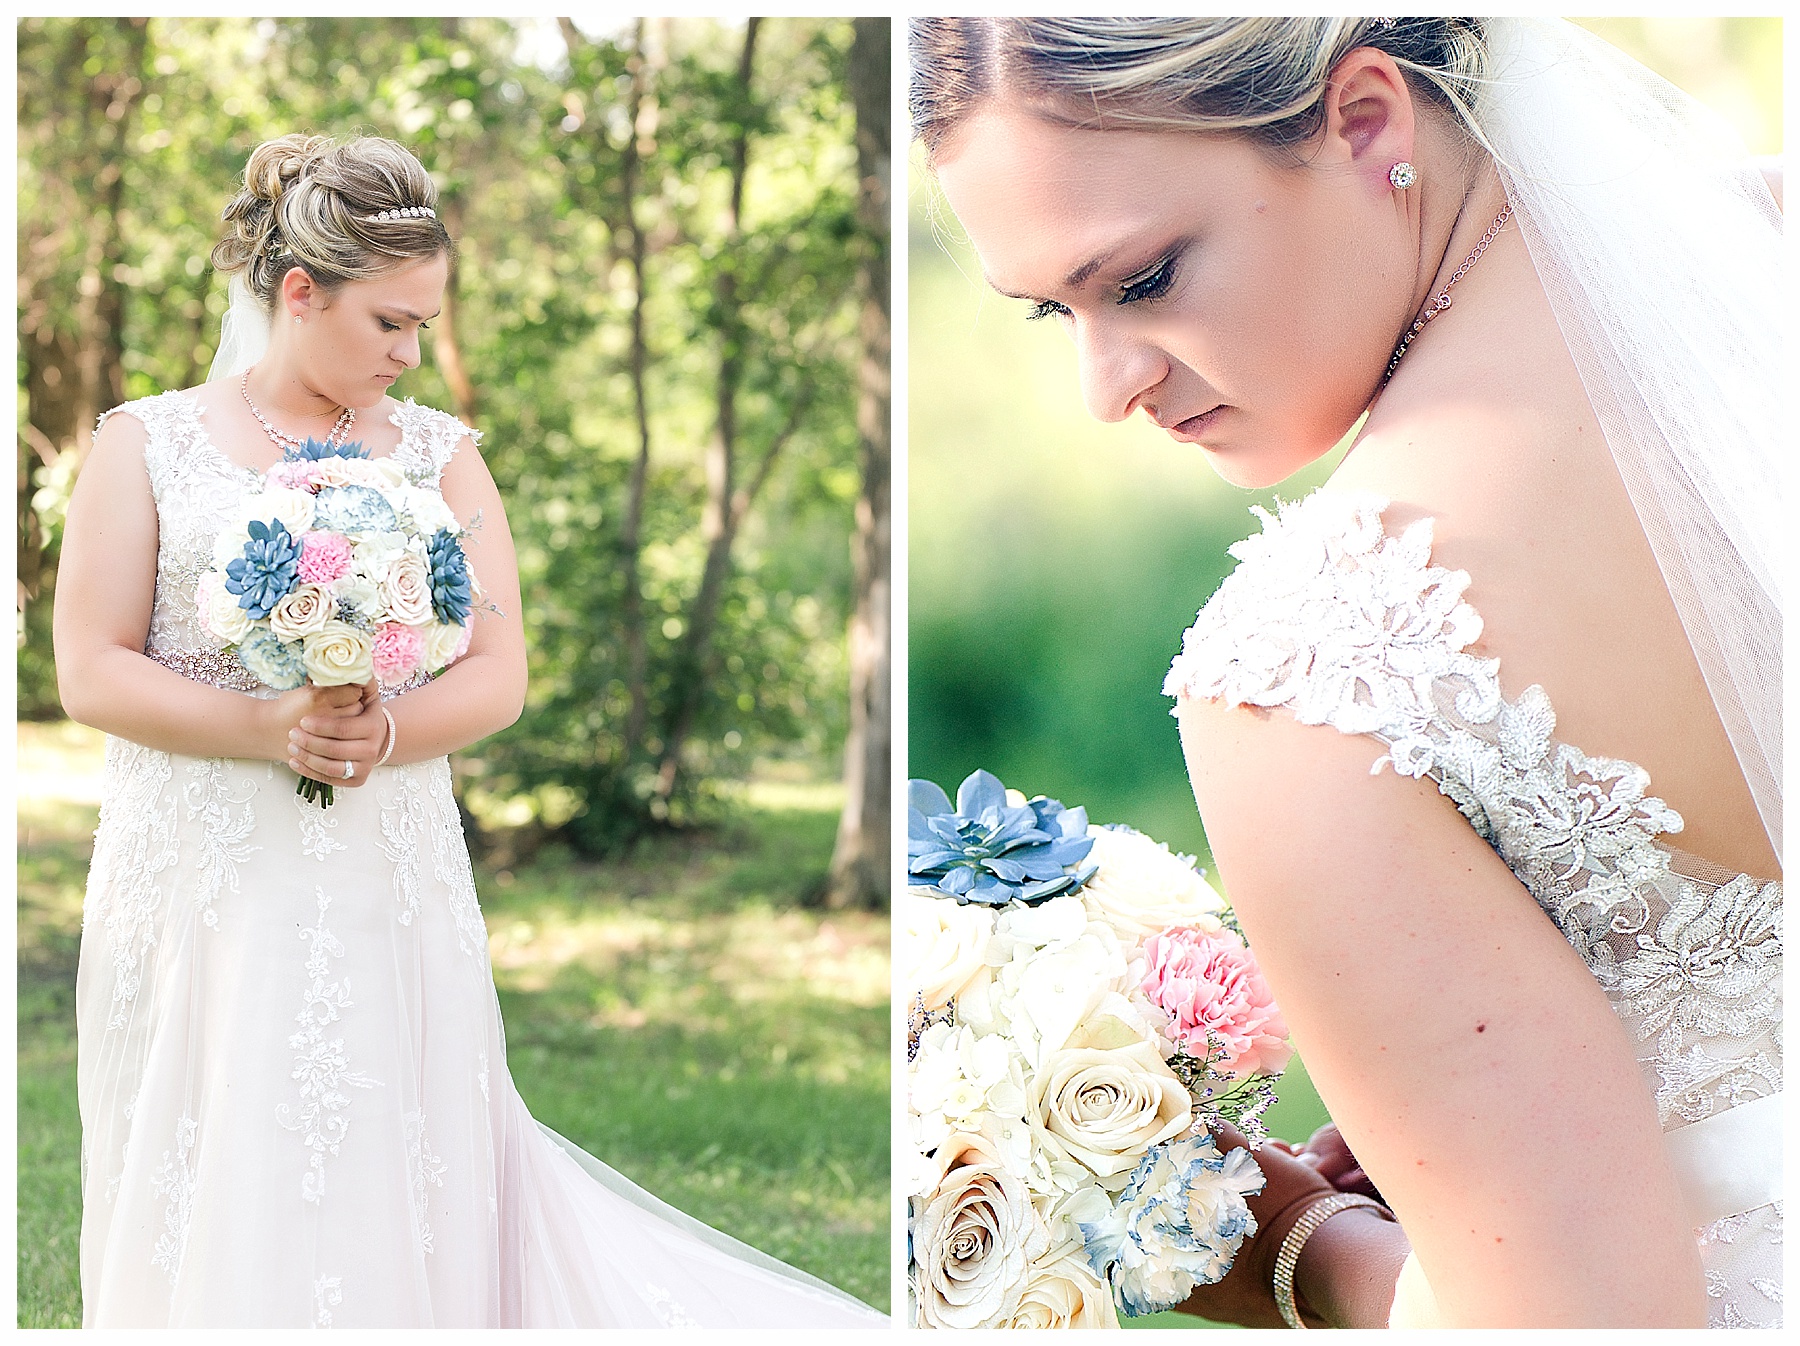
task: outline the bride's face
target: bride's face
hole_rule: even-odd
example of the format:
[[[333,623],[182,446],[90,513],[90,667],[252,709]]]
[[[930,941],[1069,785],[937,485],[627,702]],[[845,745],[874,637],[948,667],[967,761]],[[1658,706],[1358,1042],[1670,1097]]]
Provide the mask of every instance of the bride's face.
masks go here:
[[[1298,167],[1279,162],[1246,139],[1234,136],[1067,128],[1000,105],[975,116],[941,147],[936,166],[943,191],[974,245],[990,284],[1065,327],[1075,344],[1084,401],[1094,417],[1115,422],[1141,410],[1178,440],[1199,445],[1225,480],[1248,488],[1277,482],[1331,450],[1373,396],[1408,308],[1410,275],[1404,268],[1404,218],[1385,182],[1371,185],[1366,167],[1334,157],[1329,143]]]
[[[350,281],[328,292],[309,286],[287,296],[290,310],[298,311],[303,321],[294,328],[302,376],[313,390],[342,405],[363,408],[377,405],[400,374],[420,364],[420,331],[439,313],[448,274],[448,258],[440,256],[408,263],[370,279]]]

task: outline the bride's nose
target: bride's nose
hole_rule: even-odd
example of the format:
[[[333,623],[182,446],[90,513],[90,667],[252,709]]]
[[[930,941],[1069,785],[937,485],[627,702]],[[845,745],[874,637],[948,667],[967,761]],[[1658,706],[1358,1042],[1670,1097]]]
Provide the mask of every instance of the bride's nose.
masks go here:
[[[1105,422],[1123,421],[1138,409],[1144,395],[1164,381],[1169,371],[1167,358],[1155,345],[1130,336],[1107,330],[1104,325],[1077,320],[1074,331],[1082,395],[1086,408],[1095,419]]]
[[[420,337],[418,331],[415,329],[396,334],[394,344],[391,348],[391,355],[408,369],[417,368],[421,363]]]

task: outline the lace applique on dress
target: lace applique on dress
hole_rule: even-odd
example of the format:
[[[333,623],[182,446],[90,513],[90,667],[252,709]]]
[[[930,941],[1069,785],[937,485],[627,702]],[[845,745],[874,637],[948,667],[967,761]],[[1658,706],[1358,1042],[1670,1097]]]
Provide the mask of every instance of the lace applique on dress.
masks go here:
[[[177,822],[174,801],[162,788],[172,779],[172,758],[166,753],[111,736],[106,740],[106,792],[101,805],[88,884],[84,923],[100,922],[105,928],[114,966],[110,1029],[123,1029],[140,986],[144,963],[154,943],[164,875],[179,861]]]
[[[434,1250],[434,1238],[429,1219],[428,1185],[442,1188],[446,1165],[432,1149],[426,1132],[425,1119],[422,1110],[407,1114],[403,1124],[411,1172],[410,1189],[417,1240],[421,1255],[430,1255]]]
[[[665,1328],[698,1327],[699,1323],[689,1316],[668,1289],[647,1281],[644,1287],[645,1298]]]
[[[466,844],[459,810],[454,796],[450,768],[446,759],[437,759],[428,768],[428,797],[435,814],[432,829],[435,876],[445,885],[462,952],[485,959],[488,953],[487,930],[481,914],[476,886]]]
[[[393,792],[381,794],[381,852],[393,865],[395,896],[400,908],[397,920],[403,925],[410,925],[420,910],[421,873],[420,842],[429,820],[415,769],[409,766],[393,768]]]
[[[441,475],[465,437],[479,446],[481,432],[465,425],[453,416],[433,408],[421,406],[409,398],[396,406],[388,420],[402,431],[401,441],[393,456],[416,485],[438,486]]]
[[[1781,885],[1740,874],[1698,878],[1679,871],[1662,836],[1680,832],[1682,819],[1650,791],[1648,774],[1631,762],[1589,755],[1554,738],[1555,713],[1543,688],[1532,685],[1509,703],[1499,689],[1498,661],[1469,652],[1482,631],[1481,618],[1463,599],[1470,577],[1431,563],[1432,521],[1426,518],[1389,537],[1379,517],[1388,502],[1373,495],[1322,491],[1271,514],[1256,508],[1264,531],[1231,547],[1240,564],[1198,614],[1165,681],[1164,694],[1287,709],[1300,721],[1372,737],[1387,747],[1371,768],[1431,779],[1506,863],[1583,959],[1632,1037],[1666,1132],[1781,1091]],[[1751,1301],[1741,1290],[1715,1313],[1715,1324],[1743,1320]],[[1755,1208],[1758,1230],[1779,1229],[1778,1203]],[[1716,1244],[1733,1236],[1714,1225]]]
[[[217,929],[220,921],[214,903],[222,892],[238,893],[240,889],[238,866],[259,848],[249,841],[255,830],[255,818],[250,803],[256,792],[254,784],[246,784],[240,794],[234,795],[229,784],[231,773],[224,759],[193,760],[187,768],[190,779],[183,792],[188,822],[200,821],[202,826],[198,881],[193,898],[207,927]],[[242,806],[234,816],[232,805]]]
[[[350,1070],[343,1037],[326,1039],[326,1026],[339,1021],[342,1011],[352,1006],[348,978],[326,982],[332,971],[331,959],[344,956],[345,947],[325,923],[331,900],[322,888],[317,890],[317,924],[299,933],[310,945],[304,971],[308,980],[297,1021],[302,1027],[287,1040],[290,1048],[297,1052],[291,1075],[298,1082],[301,1103],[297,1111],[284,1104],[276,1110],[279,1123],[288,1129],[300,1131],[310,1155],[301,1186],[302,1199],[316,1205],[324,1194],[325,1157],[337,1155],[350,1126],[347,1111],[351,1101],[344,1088],[372,1088],[378,1081]]]
[[[313,1282],[314,1310],[314,1327],[321,1329],[330,1329],[333,1323],[332,1308],[341,1305],[343,1297],[342,1278],[338,1276],[318,1276]]]
[[[152,1175],[153,1190],[168,1201],[165,1217],[166,1229],[157,1242],[151,1262],[166,1271],[173,1284],[178,1278],[188,1241],[196,1184],[192,1155],[197,1134],[197,1122],[184,1114],[176,1123],[174,1152],[164,1150],[162,1165]]]

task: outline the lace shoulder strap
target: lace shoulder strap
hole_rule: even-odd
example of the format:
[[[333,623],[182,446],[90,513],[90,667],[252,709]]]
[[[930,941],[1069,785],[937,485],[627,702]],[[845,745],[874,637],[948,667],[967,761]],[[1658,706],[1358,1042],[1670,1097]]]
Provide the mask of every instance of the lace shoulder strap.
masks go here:
[[[395,408],[389,419],[401,432],[401,442],[394,455],[415,483],[436,486],[462,440],[467,437],[479,445],[481,432],[465,425],[455,417],[436,409],[419,405],[409,397]]]
[[[159,501],[177,473],[180,465],[203,439],[203,431],[194,399],[182,391],[171,391],[125,403],[104,412],[96,422],[96,435],[111,417],[121,414],[132,416],[144,425],[146,436],[144,454],[146,467],[153,493]]]

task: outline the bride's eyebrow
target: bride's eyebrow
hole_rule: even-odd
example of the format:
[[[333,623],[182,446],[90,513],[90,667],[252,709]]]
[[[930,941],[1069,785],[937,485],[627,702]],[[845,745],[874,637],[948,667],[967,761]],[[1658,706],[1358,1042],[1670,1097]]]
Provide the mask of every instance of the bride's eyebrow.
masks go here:
[[[1091,258],[1077,266],[1062,279],[1061,287],[1065,289],[1077,289],[1115,257],[1120,250],[1115,248]],[[989,286],[1004,297],[1032,300],[1033,296],[1013,292],[1006,289],[984,273],[984,278]]]

